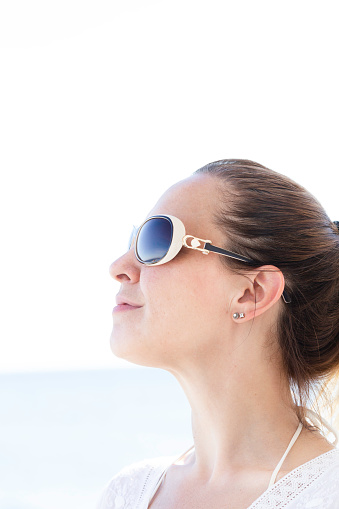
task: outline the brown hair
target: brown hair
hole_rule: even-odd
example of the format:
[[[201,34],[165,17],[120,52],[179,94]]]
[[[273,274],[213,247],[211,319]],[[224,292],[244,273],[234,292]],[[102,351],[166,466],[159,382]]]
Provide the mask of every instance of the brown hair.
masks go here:
[[[336,224],[332,223],[318,201],[301,186],[288,178],[257,163],[247,160],[221,160],[209,164],[195,172],[212,175],[220,179],[222,196],[222,205],[215,215],[216,224],[224,231],[228,240],[226,248],[252,259],[256,268],[267,264],[279,267],[285,278],[285,289],[292,302],[285,304],[277,326],[277,337],[284,369],[289,381],[295,403],[302,408],[296,408],[299,419],[308,427],[303,409],[315,395],[325,393],[329,403],[329,396],[324,389],[339,371],[339,232]],[[243,273],[250,269],[246,264],[224,257],[219,257],[228,267]]]

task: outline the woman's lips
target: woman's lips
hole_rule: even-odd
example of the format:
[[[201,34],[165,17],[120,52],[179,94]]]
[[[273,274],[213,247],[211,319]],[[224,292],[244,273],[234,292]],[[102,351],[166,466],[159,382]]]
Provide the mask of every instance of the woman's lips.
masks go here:
[[[125,303],[121,304],[119,304],[113,308],[113,313],[130,311],[134,310],[139,309],[142,307],[140,306],[136,306]]]
[[[126,295],[118,294],[116,297],[116,305],[113,310],[113,313],[117,313],[130,311],[138,309],[142,307],[135,302]]]

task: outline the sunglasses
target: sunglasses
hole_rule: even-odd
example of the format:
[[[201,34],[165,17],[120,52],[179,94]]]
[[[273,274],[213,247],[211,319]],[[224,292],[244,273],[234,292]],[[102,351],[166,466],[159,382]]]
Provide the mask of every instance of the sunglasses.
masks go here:
[[[134,251],[137,259],[141,264],[156,266],[169,262],[178,254],[183,247],[199,251],[203,254],[207,255],[212,252],[246,263],[253,265],[257,265],[254,261],[236,253],[222,249],[222,248],[212,245],[210,240],[206,240],[190,235],[186,234],[185,227],[181,220],[171,215],[158,215],[150,217],[143,222],[139,228],[134,227],[129,242],[129,250],[135,238]],[[285,303],[289,303],[292,301],[284,290],[282,296]]]

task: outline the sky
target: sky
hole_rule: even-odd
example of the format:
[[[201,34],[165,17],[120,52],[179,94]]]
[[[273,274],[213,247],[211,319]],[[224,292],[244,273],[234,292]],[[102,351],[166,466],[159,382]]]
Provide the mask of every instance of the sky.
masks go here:
[[[10,1],[0,5],[0,157],[1,269],[0,372],[106,368],[130,365],[110,354],[109,341],[117,284],[108,275],[109,264],[125,251],[132,225],[140,223],[166,188],[209,162],[225,158],[249,158],[287,175],[306,187],[321,201],[332,220],[339,220],[338,191],[338,123],[339,113],[337,60],[338,36],[336,2],[304,0],[277,2],[271,0],[203,1],[197,0],[51,1]]]

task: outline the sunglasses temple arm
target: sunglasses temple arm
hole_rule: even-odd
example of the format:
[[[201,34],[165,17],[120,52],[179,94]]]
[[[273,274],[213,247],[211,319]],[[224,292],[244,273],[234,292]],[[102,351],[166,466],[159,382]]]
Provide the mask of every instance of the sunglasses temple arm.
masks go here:
[[[207,251],[215,252],[216,253],[241,261],[252,264],[253,266],[253,260],[247,258],[237,254],[217,247],[209,243],[206,243],[204,247]],[[282,294],[283,299],[286,304],[290,304],[292,301],[290,297],[286,291],[284,290]]]
[[[284,290],[282,294],[282,297],[284,301],[286,304],[290,304],[292,301],[292,300],[288,293]]]
[[[252,264],[253,266],[254,261],[250,259],[237,254],[233,252],[228,251],[215,246],[209,243],[206,243],[204,247],[206,250],[220,254],[237,260]]]

